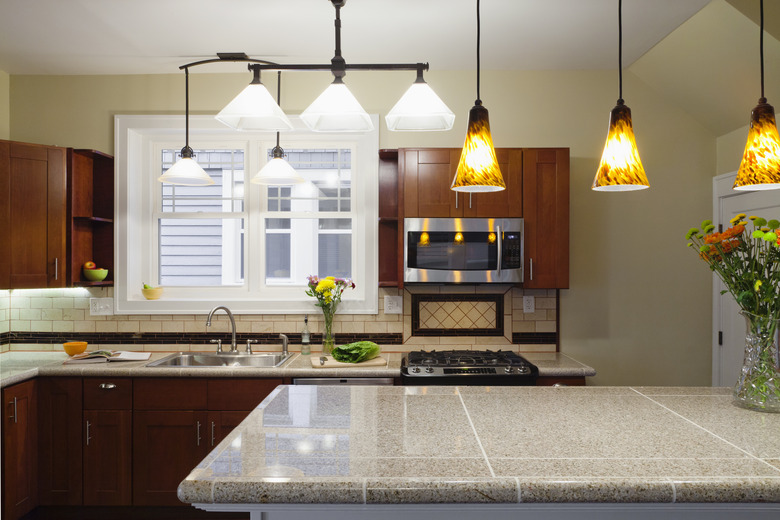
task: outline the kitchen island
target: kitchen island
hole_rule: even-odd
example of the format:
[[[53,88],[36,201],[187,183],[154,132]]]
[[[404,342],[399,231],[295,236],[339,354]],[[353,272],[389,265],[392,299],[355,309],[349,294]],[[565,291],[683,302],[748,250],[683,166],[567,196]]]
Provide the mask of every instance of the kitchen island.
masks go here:
[[[253,519],[344,518],[433,518],[467,518],[485,514],[498,518],[560,518],[575,514],[582,518],[659,518],[735,518],[738,512],[756,518],[780,518],[780,416],[744,410],[732,405],[729,388],[558,387],[406,387],[280,386],[205,458],[179,486],[179,499],[205,510],[250,511]]]

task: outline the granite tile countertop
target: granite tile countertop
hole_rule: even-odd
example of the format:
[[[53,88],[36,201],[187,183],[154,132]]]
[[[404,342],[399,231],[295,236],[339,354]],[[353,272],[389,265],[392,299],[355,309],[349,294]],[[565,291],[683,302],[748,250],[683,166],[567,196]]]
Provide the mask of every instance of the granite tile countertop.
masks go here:
[[[502,504],[535,503],[637,503],[780,502],[780,414],[765,414],[732,406],[729,388],[536,387],[409,387],[279,386],[179,485],[180,500],[216,510],[219,504],[380,504],[485,503]]]
[[[399,377],[403,353],[393,352],[381,353],[389,361],[385,367],[373,367],[321,368],[312,366],[311,357],[318,358],[319,352],[307,357],[297,353],[280,367],[198,368],[150,367],[145,366],[171,353],[152,353],[149,361],[62,365],[67,356],[64,352],[33,352],[13,351],[0,354],[0,388],[38,376],[129,377],[279,377],[283,378],[312,377]],[[595,370],[560,353],[542,354],[522,354],[539,367],[541,376],[595,376]]]

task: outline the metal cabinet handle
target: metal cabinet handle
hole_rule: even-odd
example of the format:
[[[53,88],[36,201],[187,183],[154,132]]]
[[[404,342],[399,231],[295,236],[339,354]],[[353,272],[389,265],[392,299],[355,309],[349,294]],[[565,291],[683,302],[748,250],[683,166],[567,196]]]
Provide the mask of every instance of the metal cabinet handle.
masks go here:
[[[197,421],[197,432],[196,445],[199,446],[200,446],[201,439],[201,435],[200,431],[201,429],[201,425],[200,421]]]
[[[97,386],[101,389],[108,390],[114,389],[116,388],[116,384],[110,383],[101,383],[101,384]]]
[[[501,274],[502,264],[503,259],[502,250],[503,249],[501,227],[496,225],[497,245],[497,274],[500,278]]]
[[[556,383],[551,386],[556,387],[564,387],[568,386],[567,384],[563,383]]]
[[[54,276],[55,281],[58,280],[58,258],[55,257],[55,277]]]
[[[458,209],[458,193],[456,190],[455,195],[455,209]]]
[[[533,260],[534,259],[530,258],[530,280],[533,280]]]
[[[89,446],[91,438],[90,433],[90,428],[91,424],[87,419],[86,424],[86,446]]]
[[[215,423],[213,420],[211,423],[211,446],[213,447],[215,444]]]
[[[17,411],[17,398],[15,397],[14,396],[13,401],[9,401],[9,405],[13,405],[13,414],[8,418],[13,419],[14,424],[18,422]]]
[[[473,208],[472,207],[472,193],[469,193],[469,209]]]

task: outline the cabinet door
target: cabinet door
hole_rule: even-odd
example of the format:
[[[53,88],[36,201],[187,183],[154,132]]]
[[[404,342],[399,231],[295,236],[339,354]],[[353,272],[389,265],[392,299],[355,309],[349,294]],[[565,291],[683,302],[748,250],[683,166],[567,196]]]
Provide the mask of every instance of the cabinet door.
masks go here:
[[[141,411],[135,410],[133,418],[133,505],[146,506],[182,505],[177,496],[177,486],[205,456],[209,449],[207,430],[207,415],[205,411]]]
[[[36,381],[32,380],[5,388],[2,392],[3,404],[2,431],[3,429],[3,450],[2,484],[3,488],[2,517],[8,520],[17,520],[37,506],[37,415],[35,394]]]
[[[14,253],[0,263],[0,284],[7,288],[29,288],[64,287],[66,283],[66,149],[13,142],[3,142],[0,146],[0,184],[2,196],[3,215],[0,219],[0,230],[2,242]]]
[[[58,378],[42,378],[38,380],[39,453],[38,457],[39,485],[39,505],[80,505],[82,501],[82,384],[80,378]]]
[[[523,172],[522,149],[505,149],[496,149],[496,154],[506,189],[498,192],[478,193],[471,194],[461,193],[464,217],[495,218],[523,218]]]
[[[565,148],[550,148],[548,149],[523,149],[523,172],[524,240],[525,257],[524,264],[524,288],[568,288],[569,282],[569,150]]]
[[[454,149],[440,148],[442,149],[399,149],[399,174],[402,178],[403,186],[403,197],[404,217],[421,217],[442,218],[459,217],[463,215],[463,206],[464,196],[450,189],[461,151]]]
[[[114,506],[131,505],[131,465],[132,461],[131,438],[132,410],[84,410],[84,470],[83,474],[84,488],[84,505]]]
[[[252,411],[213,411],[208,413],[208,439],[209,449],[213,448],[218,444],[249,415]]]

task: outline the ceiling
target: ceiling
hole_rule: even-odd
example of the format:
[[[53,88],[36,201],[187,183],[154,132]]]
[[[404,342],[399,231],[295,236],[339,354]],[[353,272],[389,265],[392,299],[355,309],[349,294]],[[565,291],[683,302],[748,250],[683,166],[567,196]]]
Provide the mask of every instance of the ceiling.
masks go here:
[[[180,65],[223,52],[244,52],[253,57],[284,63],[328,63],[334,52],[334,7],[325,0],[4,0],[0,1],[0,69],[12,75],[31,74],[59,75],[176,73]],[[617,67],[617,0],[483,0],[481,6],[482,30],[482,65],[483,69],[564,70],[607,69]],[[458,70],[475,68],[476,0],[350,0],[342,10],[342,52],[348,63],[429,62],[432,70]],[[625,0],[623,8],[624,32],[624,65],[630,65],[711,1],[709,0]]]

